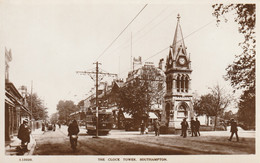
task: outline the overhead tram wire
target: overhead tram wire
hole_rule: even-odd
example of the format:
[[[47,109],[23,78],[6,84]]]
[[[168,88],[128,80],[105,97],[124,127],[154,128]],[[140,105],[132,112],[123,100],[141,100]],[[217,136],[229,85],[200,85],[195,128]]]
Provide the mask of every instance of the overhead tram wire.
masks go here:
[[[108,46],[98,57],[96,60],[97,61],[100,57],[104,55],[105,53],[114,43],[123,33],[131,24],[140,14],[146,7],[148,4],[145,4],[145,5],[138,13],[127,25],[119,34]]]
[[[213,20],[208,23],[204,25],[198,29],[194,31],[188,35],[186,36],[182,39],[176,42],[177,43],[183,40],[184,40],[193,34],[199,31],[212,23],[216,21],[214,20]],[[144,62],[152,58],[161,53],[170,47],[168,45],[167,47],[163,49],[151,56],[144,60]]]
[[[177,41],[176,43],[180,42],[180,41],[184,40],[190,36],[204,28],[214,22],[216,21],[214,20],[213,20],[208,23],[202,26],[188,35],[186,36],[182,39]],[[164,48],[153,55],[149,57],[142,62],[144,62],[156,56],[169,48],[169,46],[168,46]],[[127,68],[126,70],[125,70],[121,72],[120,71],[120,75],[128,70]]]
[[[170,14],[165,17],[158,23],[151,28],[149,29],[151,30],[149,30],[136,39],[135,39],[133,44],[134,44],[141,39],[147,34],[157,27],[159,25],[168,19],[174,12],[171,12]],[[163,9],[158,15],[145,25],[138,31],[135,33],[134,34],[134,35],[138,35],[146,26],[150,24],[156,19],[163,13],[167,10],[164,10],[169,7],[167,7]],[[113,53],[115,53],[120,50],[120,48],[122,45],[124,50],[125,48],[129,47],[128,43],[130,39],[129,39],[127,40],[116,48],[117,49],[113,49],[115,50],[107,55],[109,55]]]

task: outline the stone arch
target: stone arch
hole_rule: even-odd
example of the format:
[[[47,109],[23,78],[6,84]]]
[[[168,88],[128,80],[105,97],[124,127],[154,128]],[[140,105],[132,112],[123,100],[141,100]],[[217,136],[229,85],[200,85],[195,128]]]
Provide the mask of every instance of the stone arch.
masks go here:
[[[188,113],[190,110],[190,109],[189,105],[185,102],[184,101],[180,103],[179,103],[176,108],[177,110],[177,118],[187,118],[188,117]]]

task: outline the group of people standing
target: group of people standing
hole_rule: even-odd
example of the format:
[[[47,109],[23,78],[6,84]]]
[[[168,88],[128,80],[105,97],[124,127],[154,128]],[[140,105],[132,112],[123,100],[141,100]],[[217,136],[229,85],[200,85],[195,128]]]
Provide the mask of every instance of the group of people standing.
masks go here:
[[[190,125],[192,138],[194,136],[200,136],[200,120],[199,122],[198,118],[196,118],[196,122],[192,117],[191,120]],[[189,127],[189,125],[187,121],[186,122],[186,118],[185,117],[181,123],[181,128],[182,132],[180,136],[184,136],[182,137],[185,138],[187,137],[187,131]]]

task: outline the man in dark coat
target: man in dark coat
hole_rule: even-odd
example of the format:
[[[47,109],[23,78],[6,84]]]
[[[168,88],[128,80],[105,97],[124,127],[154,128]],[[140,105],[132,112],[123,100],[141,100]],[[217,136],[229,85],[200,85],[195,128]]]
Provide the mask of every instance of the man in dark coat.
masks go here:
[[[183,138],[186,138],[187,134],[187,130],[189,126],[187,120],[186,122],[186,118],[185,117],[181,123],[181,126],[182,132],[181,136],[183,136]]]
[[[140,125],[141,131],[141,135],[143,135],[145,130],[145,126],[144,122],[141,122],[141,127]]]
[[[191,119],[191,123],[190,121],[191,127],[191,131],[192,137],[195,136],[197,136],[197,133],[195,131],[195,123],[196,123],[192,117]]]
[[[195,125],[195,130],[196,136],[199,135],[200,137],[200,120],[199,122],[198,118],[196,118]]]
[[[45,125],[46,124],[42,123],[42,130],[44,133],[45,129]]]
[[[76,120],[73,120],[73,122],[69,124],[68,131],[68,136],[70,136],[70,141],[72,145],[72,135],[77,135],[79,132],[79,128]]]
[[[22,122],[24,123],[20,125],[18,133],[18,137],[21,141],[21,145],[22,149],[25,149],[23,150],[28,151],[28,147],[27,149],[28,144],[30,141],[30,135],[31,131],[28,125],[28,120],[26,119]]]
[[[154,124],[155,136],[159,136],[160,132],[160,122],[156,119],[154,122]]]
[[[237,127],[237,123],[232,117],[231,122],[231,130],[230,128],[231,135],[229,139],[227,140],[231,141],[234,134],[235,132],[237,141],[238,143],[239,139],[237,132],[238,131]]]

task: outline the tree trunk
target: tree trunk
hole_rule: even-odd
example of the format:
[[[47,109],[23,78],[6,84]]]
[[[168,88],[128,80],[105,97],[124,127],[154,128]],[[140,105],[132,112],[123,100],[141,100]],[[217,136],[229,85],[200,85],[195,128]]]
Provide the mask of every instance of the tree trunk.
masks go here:
[[[214,127],[214,131],[216,131],[217,120],[217,116],[215,116],[215,122]]]
[[[205,116],[207,117],[207,120],[206,125],[209,126],[209,116]]]

